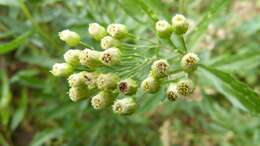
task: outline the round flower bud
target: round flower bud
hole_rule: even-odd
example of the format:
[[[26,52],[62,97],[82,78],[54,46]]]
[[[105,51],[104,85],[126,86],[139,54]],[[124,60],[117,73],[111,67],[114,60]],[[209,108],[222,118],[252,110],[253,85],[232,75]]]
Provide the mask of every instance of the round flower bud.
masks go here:
[[[156,31],[158,32],[159,36],[164,37],[170,36],[172,32],[172,26],[165,20],[160,20],[156,22],[155,27]]]
[[[192,94],[193,90],[194,90],[194,86],[192,81],[190,80],[182,80],[178,82],[177,85],[177,91],[180,95],[184,96],[188,96],[188,95]]]
[[[74,66],[80,65],[79,64],[79,56],[81,52],[80,50],[75,49],[71,49],[69,50],[64,54],[64,58],[65,62]]]
[[[84,85],[88,86],[89,89],[92,89],[96,87],[96,80],[98,76],[98,74],[96,73],[90,73],[85,71],[81,71],[83,72],[75,73],[69,76],[68,81],[68,82],[71,87],[75,87]]]
[[[50,72],[55,76],[67,76],[73,73],[73,67],[70,65],[66,63],[55,63],[53,66],[51,71]]]
[[[69,86],[71,87],[75,87],[79,86],[84,85],[84,82],[82,77],[80,73],[75,73],[71,75],[70,75],[67,80],[68,80]]]
[[[119,41],[116,39],[110,36],[105,36],[105,37],[101,39],[101,46],[103,49],[107,49],[113,47],[117,47],[119,45]]]
[[[93,97],[92,96],[91,103],[92,107],[97,110],[102,109],[112,104],[113,102],[113,96],[109,93],[105,91],[103,91],[99,93]]]
[[[59,32],[59,35],[60,39],[67,43],[68,45],[73,47],[74,46],[78,45],[80,42],[80,36],[75,32],[71,31],[67,29],[68,30],[64,30],[61,32]]]
[[[180,95],[179,94],[177,90],[177,86],[174,84],[170,84],[168,87],[167,92],[166,90],[167,98],[169,101],[176,101],[176,99],[178,99]]]
[[[158,91],[160,87],[160,85],[159,81],[157,81],[154,77],[150,76],[148,77],[144,80],[143,81],[141,84],[141,88],[142,88],[144,92],[149,93],[154,93]]]
[[[79,86],[77,87],[71,87],[69,90],[69,96],[71,100],[75,102],[76,101],[80,100],[81,99],[87,98],[89,96],[89,92],[88,88],[87,88],[83,86]]]
[[[127,27],[125,25],[121,24],[110,24],[107,28],[107,32],[113,37],[120,39],[121,39],[127,36],[128,32]]]
[[[117,83],[119,79],[119,77],[117,75],[109,73],[110,74],[103,74],[99,75],[99,77],[97,79],[97,83],[98,89],[103,90],[115,89],[117,85]]]
[[[104,27],[97,23],[93,23],[89,24],[89,26],[88,31],[91,36],[95,39],[99,41],[100,40],[107,35],[106,29]]]
[[[112,107],[113,112],[119,114],[125,115],[129,115],[135,112],[137,107],[136,101],[132,98],[128,97],[127,98],[119,99],[115,101]]]
[[[82,50],[79,56],[80,64],[85,66],[92,67],[96,67],[101,65],[101,61],[100,63],[99,58],[101,53],[97,51],[86,48],[85,50],[84,48],[83,52]]]
[[[189,25],[188,21],[186,19],[183,15],[179,14],[175,15],[172,19],[172,24],[174,32],[180,35],[185,34],[187,32]]]
[[[167,61],[168,60],[163,59],[159,59],[161,60],[154,61],[151,67],[151,72],[153,77],[154,76],[156,78],[161,78],[167,76],[169,71],[169,65]]]
[[[111,48],[107,49],[102,52],[101,51],[100,60],[104,65],[110,66],[116,64],[118,64],[120,61],[121,57],[121,53],[119,49],[117,48]]]
[[[198,63],[200,60],[198,56],[196,54],[192,53],[188,53],[184,55],[181,60],[181,65],[184,70],[189,72],[192,71],[196,70]]]
[[[132,79],[128,78],[129,79],[121,80],[119,83],[118,88],[120,92],[126,95],[131,95],[135,93],[136,93],[137,89],[138,86],[136,81]]]

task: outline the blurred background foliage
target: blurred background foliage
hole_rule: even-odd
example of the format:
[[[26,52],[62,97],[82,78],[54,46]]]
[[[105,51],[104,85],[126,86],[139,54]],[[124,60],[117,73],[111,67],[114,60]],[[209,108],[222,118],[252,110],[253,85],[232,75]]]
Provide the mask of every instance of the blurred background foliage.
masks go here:
[[[136,114],[127,117],[115,115],[108,110],[97,112],[90,107],[88,100],[76,103],[72,103],[66,94],[68,87],[64,79],[56,79],[48,72],[55,62],[62,62],[62,54],[69,48],[59,40],[57,35],[59,31],[69,28],[79,33],[85,42],[97,47],[98,43],[92,40],[87,33],[88,23],[97,22],[104,25],[116,22],[126,24],[133,33],[149,39],[156,39],[152,32],[154,27],[149,14],[155,13],[159,18],[170,19],[175,13],[183,13],[190,19],[191,31],[186,35],[189,48],[200,54],[204,63],[234,74],[239,80],[247,84],[259,94],[260,90],[260,0],[254,0],[0,0],[0,94],[0,146],[80,146],[84,145],[95,146],[111,145],[116,146],[134,145],[143,146],[147,145],[152,146],[192,146],[260,146],[260,118],[239,108],[234,108],[221,92],[216,92],[215,87],[219,84],[217,80],[210,83],[205,72],[199,70],[199,81],[202,86],[198,87],[193,96],[187,99],[180,100],[175,103],[160,102],[164,95],[161,92],[153,96],[143,95],[141,107]],[[138,2],[142,2],[147,7],[143,7]],[[172,57],[164,55],[165,59]]]

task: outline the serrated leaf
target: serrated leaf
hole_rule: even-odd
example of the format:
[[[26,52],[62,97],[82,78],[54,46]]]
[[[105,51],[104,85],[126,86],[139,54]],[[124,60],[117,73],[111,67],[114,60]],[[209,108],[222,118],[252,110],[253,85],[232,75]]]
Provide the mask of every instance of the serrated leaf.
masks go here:
[[[260,114],[260,106],[259,108],[260,102],[260,96],[246,85],[242,83],[235,78],[229,74],[219,70],[209,67],[202,65],[201,64],[199,70],[201,74],[200,77],[201,80],[206,80],[212,85],[216,88],[215,89],[227,97],[227,98],[233,105],[245,110],[249,111],[255,114]]]

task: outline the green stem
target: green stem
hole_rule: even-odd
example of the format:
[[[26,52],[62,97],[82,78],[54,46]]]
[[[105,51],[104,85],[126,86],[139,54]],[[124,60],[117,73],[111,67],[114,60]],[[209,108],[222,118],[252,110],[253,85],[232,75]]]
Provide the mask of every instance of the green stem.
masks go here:
[[[182,34],[180,37],[179,35],[179,38],[183,48],[185,51],[186,53],[187,49],[186,44],[184,38]]]
[[[179,12],[183,14],[187,13],[186,12],[186,4],[185,0],[179,0]]]
[[[92,49],[93,49],[91,46],[81,41],[80,40],[80,45],[81,45],[87,48]]]

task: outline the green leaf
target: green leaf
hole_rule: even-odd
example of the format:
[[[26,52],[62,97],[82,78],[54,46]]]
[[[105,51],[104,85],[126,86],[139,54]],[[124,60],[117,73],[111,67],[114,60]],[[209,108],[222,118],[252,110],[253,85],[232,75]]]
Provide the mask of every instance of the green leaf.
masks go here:
[[[200,73],[200,78],[201,80],[205,80],[214,86],[216,90],[225,95],[230,102],[235,106],[253,113],[258,114],[260,113],[260,96],[246,85],[242,83],[235,78],[229,74],[219,70],[209,67],[202,65],[201,64],[199,69]]]
[[[0,5],[9,6],[13,6],[18,7],[19,5],[18,0],[0,0]]]
[[[15,39],[10,42],[7,43],[0,46],[0,54],[4,54],[9,52],[15,49],[21,45],[25,43],[25,42],[32,33],[33,32],[30,31],[26,32],[19,36]]]
[[[56,138],[62,135],[63,134],[63,130],[61,129],[55,129],[53,130],[45,130],[40,132],[36,134],[29,146],[41,146],[46,142],[54,138]]]

